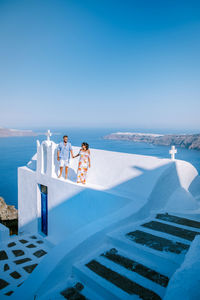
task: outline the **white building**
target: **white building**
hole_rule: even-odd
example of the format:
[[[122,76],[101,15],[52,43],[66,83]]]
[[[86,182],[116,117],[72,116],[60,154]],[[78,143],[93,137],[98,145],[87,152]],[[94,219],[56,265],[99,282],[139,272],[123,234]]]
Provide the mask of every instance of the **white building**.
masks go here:
[[[187,240],[187,234],[192,235],[200,234],[200,212],[199,208],[200,192],[200,180],[197,170],[190,164],[183,161],[146,156],[91,149],[91,168],[88,173],[87,182],[84,186],[76,183],[76,175],[78,159],[71,159],[68,179],[58,179],[57,145],[48,138],[41,143],[37,142],[37,153],[27,165],[18,169],[18,192],[19,238],[30,242],[31,238],[37,239],[33,246],[38,248],[37,242],[44,243],[44,249],[26,254],[34,261],[34,255],[45,251],[45,256],[34,271],[27,277],[22,269],[29,270],[31,266],[30,261],[25,263],[25,267],[19,265],[17,272],[22,276],[12,282],[14,292],[9,298],[14,299],[64,299],[62,292],[71,287],[87,299],[129,299],[139,291],[134,289],[139,284],[141,293],[150,293],[155,292],[158,297],[169,300],[171,294],[176,295],[176,299],[180,299],[187,294],[191,296],[191,279],[182,291],[182,281],[177,270],[194,278],[198,281],[197,270],[200,271],[200,267],[185,270],[183,261],[188,264],[200,246],[200,241],[197,236],[194,242]],[[127,258],[138,261],[149,268],[155,270],[167,278],[171,278],[168,289],[150,280],[143,275],[132,272],[101,256],[109,249],[114,249]],[[113,279],[106,279],[86,267],[94,260],[103,268],[119,274],[122,281],[128,280],[133,289],[128,291]],[[158,214],[167,219],[166,213],[175,216],[180,222],[184,222],[184,218],[197,222],[194,228],[164,220],[159,219],[159,223],[167,230],[144,227],[148,224],[155,226]],[[146,238],[151,233],[152,245],[139,245],[140,241],[134,243],[126,238],[132,231],[135,233],[142,232]],[[170,244],[160,249],[154,248],[159,239]],[[175,225],[175,230],[179,236],[170,233],[170,224]],[[191,242],[193,246],[184,259],[186,253],[178,248],[189,249]],[[80,281],[82,285],[81,291],[77,291],[74,287]],[[8,283],[10,276],[6,277],[5,271],[2,278]],[[7,293],[11,292],[9,285],[4,288]],[[72,147],[75,154],[80,150],[76,147]],[[196,297],[199,288],[193,288]],[[24,284],[18,288],[23,278]],[[25,251],[26,243],[21,250]]]
[[[19,233],[37,233],[45,235],[52,243],[57,243],[71,234],[81,227],[101,218],[125,206],[135,199],[139,207],[143,205],[159,177],[172,162],[168,159],[159,159],[154,157],[150,157],[92,149],[91,152],[92,168],[88,171],[87,185],[85,186],[76,183],[76,177],[78,158],[71,160],[71,164],[69,169],[68,180],[58,178],[59,165],[57,159],[57,145],[49,137],[40,144],[37,140],[37,153],[27,165],[18,169],[18,201],[19,223]],[[78,153],[79,148],[73,147],[74,153]],[[145,188],[142,187],[145,179]]]

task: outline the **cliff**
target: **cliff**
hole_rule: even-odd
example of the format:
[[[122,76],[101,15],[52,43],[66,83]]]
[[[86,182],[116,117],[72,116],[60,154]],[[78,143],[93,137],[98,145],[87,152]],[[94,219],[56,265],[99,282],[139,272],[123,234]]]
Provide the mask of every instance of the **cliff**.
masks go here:
[[[17,219],[18,217],[18,213],[16,208],[14,207],[16,206],[11,205],[7,205],[2,197],[0,197],[0,220],[10,220]]]
[[[140,133],[116,132],[118,133],[113,133],[104,137],[104,139],[121,140],[127,140],[131,141],[136,142],[150,143],[156,145],[168,146],[173,145],[184,148],[191,149],[200,150],[200,134],[195,134],[169,135],[149,134],[144,133]]]
[[[7,227],[8,227],[10,231],[10,235],[17,234],[18,234],[18,212],[16,208],[12,205],[7,205],[2,197],[0,197],[0,223],[1,223]]]

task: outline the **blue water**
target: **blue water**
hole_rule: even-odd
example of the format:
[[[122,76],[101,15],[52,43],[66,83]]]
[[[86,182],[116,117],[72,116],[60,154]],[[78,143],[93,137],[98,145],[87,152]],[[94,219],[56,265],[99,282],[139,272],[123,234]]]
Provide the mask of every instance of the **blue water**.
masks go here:
[[[36,141],[38,138],[41,142],[46,137],[42,136],[36,137],[22,137],[0,138],[0,195],[6,200],[7,204],[16,205],[17,207],[17,168],[26,165],[27,163],[36,152]],[[83,141],[87,141],[90,145],[91,148],[95,148],[108,150],[122,152],[131,153],[154,156],[161,158],[169,158],[169,147],[158,146],[142,143],[135,143],[127,141],[120,141],[104,140],[103,136],[112,132],[116,132],[116,129],[70,129],[66,130],[58,129],[52,132],[56,133],[52,136],[52,140],[58,143],[62,138],[63,134],[68,134],[72,145],[80,146]],[[188,161],[194,165],[200,173],[200,151],[190,150],[178,148],[178,153],[177,158]],[[45,132],[44,128],[43,130],[37,130],[40,132]]]

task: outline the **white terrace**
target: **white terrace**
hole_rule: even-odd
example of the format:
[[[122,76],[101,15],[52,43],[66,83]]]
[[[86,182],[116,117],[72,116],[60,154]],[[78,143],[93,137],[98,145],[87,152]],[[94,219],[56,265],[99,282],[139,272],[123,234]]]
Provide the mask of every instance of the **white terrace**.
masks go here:
[[[1,277],[1,295],[10,294],[10,299],[77,299],[107,299],[132,299],[134,294],[142,297],[151,296],[159,299],[164,297],[169,280],[181,265],[192,241],[200,231],[198,222],[199,218],[200,180],[196,169],[190,164],[184,161],[174,160],[174,148],[171,159],[162,159],[146,156],[91,149],[91,160],[92,166],[88,173],[87,184],[83,186],[76,183],[77,159],[71,160],[68,180],[57,178],[58,166],[56,158],[57,145],[50,139],[50,131],[46,140],[41,143],[37,142],[37,153],[26,166],[19,168],[18,175],[19,236],[4,241],[0,254],[2,266]],[[126,266],[137,264],[142,273],[138,273],[132,270],[127,270]],[[73,147],[74,153],[78,152],[79,148]],[[21,276],[16,279],[12,277],[13,271],[15,276]],[[147,277],[149,273],[154,274],[152,278]]]

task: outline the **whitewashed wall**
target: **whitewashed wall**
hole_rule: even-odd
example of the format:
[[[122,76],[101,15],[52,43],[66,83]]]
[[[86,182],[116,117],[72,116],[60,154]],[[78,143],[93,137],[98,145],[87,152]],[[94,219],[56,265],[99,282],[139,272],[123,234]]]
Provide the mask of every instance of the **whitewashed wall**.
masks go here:
[[[75,184],[78,159],[71,160],[71,164],[69,172],[69,180],[58,179],[56,174],[59,168],[56,158],[56,145],[53,145],[53,169],[52,176],[46,175],[35,171],[31,166],[35,165],[36,156],[28,165],[28,167],[21,167],[18,171],[18,190],[19,224],[19,232],[35,232],[40,231],[39,224],[41,206],[40,205],[41,199],[38,184],[42,184],[48,186],[48,207],[49,211],[48,220],[48,237],[52,242],[57,243],[85,225],[100,219],[123,207],[132,201],[140,207],[142,207],[159,177],[171,162],[170,160],[144,156],[91,149],[91,161],[92,167],[88,173],[88,183],[86,186]],[[73,147],[74,153],[78,152],[79,148]]]

